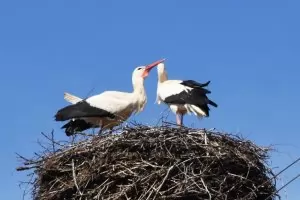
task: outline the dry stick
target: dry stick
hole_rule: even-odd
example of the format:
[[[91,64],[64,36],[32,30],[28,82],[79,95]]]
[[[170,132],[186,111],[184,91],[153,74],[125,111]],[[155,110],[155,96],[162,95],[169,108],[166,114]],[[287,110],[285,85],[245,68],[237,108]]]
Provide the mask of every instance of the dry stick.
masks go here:
[[[72,161],[72,170],[74,183],[80,195],[82,196],[82,193],[79,188],[77,183],[75,171],[74,160],[73,158]]]
[[[29,182],[27,182],[27,185],[23,192],[23,200],[25,199],[25,197],[28,193],[26,191],[28,188],[30,183],[31,184],[35,182],[33,180],[32,182],[34,175],[34,173],[31,173],[30,176],[31,176]],[[20,183],[19,187],[20,187],[22,183]],[[25,181],[24,183],[26,183]]]
[[[201,177],[201,181],[207,192],[209,196],[209,199],[211,200],[212,196],[211,198],[211,194],[208,189],[203,179]]]
[[[204,132],[204,142],[206,146],[207,144],[207,135],[205,130]]]
[[[205,145],[208,145],[207,140],[207,135],[205,130],[204,133],[204,141]],[[209,156],[208,150],[206,153],[206,156]]]
[[[299,174],[296,176],[284,185],[280,188],[267,197],[265,200],[269,200],[267,199],[269,198],[280,191],[281,190],[287,186],[298,178],[300,177],[300,174]]]
[[[154,185],[156,184],[156,181],[154,181],[154,183],[151,186],[148,191],[146,191],[146,195],[148,191],[150,191],[152,189],[152,191],[149,194],[146,200],[148,200],[151,196],[154,190],[152,188],[153,188]],[[138,200],[142,197],[142,194],[141,197]],[[144,195],[143,196],[144,196]]]
[[[60,144],[58,143],[54,140],[53,130],[51,133],[51,138],[45,134],[46,133],[41,132],[42,135],[51,142],[52,147],[52,151],[55,152],[55,144],[59,144],[58,145]],[[60,146],[62,146],[61,144]]]
[[[17,171],[21,171],[28,170],[33,168],[37,168],[40,166],[36,165],[33,165],[35,166],[25,167],[20,167],[16,168]]]
[[[188,127],[183,125],[179,126],[178,124],[170,122],[165,121],[164,124],[177,126],[178,127],[184,129],[188,129]]]
[[[164,118],[167,119],[169,114],[169,111],[166,117],[165,118],[164,114],[167,110],[169,108],[167,108],[159,114],[162,116],[157,120],[156,126],[158,126],[161,120],[162,124],[164,123]]]
[[[34,164],[39,162],[41,161],[36,161],[29,159],[26,158],[17,153],[16,154],[19,158],[24,160],[25,162],[26,160],[25,165],[29,165]]]
[[[157,195],[157,194],[163,185],[166,180],[168,176],[170,171],[172,170],[175,165],[171,166],[168,170],[167,173],[159,187],[158,187],[155,195],[154,198],[155,200],[155,198]]]
[[[55,143],[54,134],[54,130],[52,130],[51,135],[51,139],[53,152],[57,151],[55,149]]]

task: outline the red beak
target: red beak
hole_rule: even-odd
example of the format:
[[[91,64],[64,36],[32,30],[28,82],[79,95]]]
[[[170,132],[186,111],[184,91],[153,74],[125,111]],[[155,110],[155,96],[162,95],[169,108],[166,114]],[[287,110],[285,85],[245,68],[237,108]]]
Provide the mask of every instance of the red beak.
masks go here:
[[[149,74],[149,73],[151,70],[153,68],[159,64],[165,61],[165,59],[161,59],[161,60],[156,61],[146,66],[145,70],[142,75],[143,78],[147,77]]]

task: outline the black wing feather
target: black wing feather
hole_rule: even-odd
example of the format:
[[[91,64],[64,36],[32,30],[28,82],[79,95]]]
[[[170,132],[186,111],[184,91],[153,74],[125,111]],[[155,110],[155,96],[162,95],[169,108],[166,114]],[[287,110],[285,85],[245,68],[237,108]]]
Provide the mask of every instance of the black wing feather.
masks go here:
[[[75,104],[67,106],[61,109],[56,113],[55,118],[56,121],[63,121],[68,120],[73,118],[88,117],[107,117],[114,118],[115,116],[111,113],[105,110],[91,106],[90,104],[85,101],[82,101]]]
[[[205,87],[209,85],[210,81],[208,81],[205,83],[200,83],[193,80],[185,80],[183,81],[179,84],[195,89],[201,89],[202,91],[203,92],[207,94],[211,93],[212,92],[204,88]]]
[[[74,119],[76,120],[71,120],[63,126],[60,128],[65,129],[65,132],[68,137],[69,136],[74,134],[78,132],[81,132],[90,128],[97,128],[98,126],[92,124],[85,121],[86,120],[78,119]]]
[[[187,86],[193,88],[202,88],[208,86],[210,83],[210,81],[208,81],[204,83],[200,83],[196,81],[192,80],[183,80],[181,83],[182,85]]]
[[[192,80],[185,80],[187,81],[183,81],[179,84],[192,88],[191,90],[187,91],[182,91],[182,92],[178,94],[172,95],[164,99],[164,102],[168,104],[191,104],[197,106],[205,112],[208,117],[210,108],[209,110],[208,104],[217,107],[218,105],[214,102],[209,99],[206,94],[211,93],[210,91],[202,87],[207,87],[205,86],[209,85],[210,81],[207,82],[202,84]]]

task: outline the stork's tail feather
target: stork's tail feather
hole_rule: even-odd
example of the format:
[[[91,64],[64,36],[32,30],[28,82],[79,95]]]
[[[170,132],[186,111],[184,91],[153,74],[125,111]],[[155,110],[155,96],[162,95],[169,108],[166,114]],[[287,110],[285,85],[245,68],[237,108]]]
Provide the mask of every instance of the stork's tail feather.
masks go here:
[[[209,104],[215,107],[218,107],[218,105],[214,102],[210,100],[208,100],[208,104]]]
[[[69,102],[73,104],[75,104],[83,100],[83,99],[80,98],[76,96],[66,92],[64,94],[64,99]]]
[[[57,111],[56,115],[55,116],[55,120],[58,121],[63,121],[71,119],[75,117],[76,116],[72,113],[77,110],[74,109],[76,108],[76,104],[74,105],[70,105],[63,108]]]
[[[71,120],[63,126],[60,128],[65,129],[65,132],[67,136],[70,136],[88,129],[93,127],[93,125],[89,123],[88,124],[85,120],[79,119],[75,119],[77,120]]]
[[[206,83],[201,84],[201,87],[205,87],[209,85],[211,81],[207,81]]]

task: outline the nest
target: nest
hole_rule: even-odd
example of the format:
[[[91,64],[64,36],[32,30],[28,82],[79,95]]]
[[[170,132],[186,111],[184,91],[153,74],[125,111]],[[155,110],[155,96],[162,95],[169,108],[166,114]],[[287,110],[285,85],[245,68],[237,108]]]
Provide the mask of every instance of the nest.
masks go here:
[[[206,199],[223,200],[246,199],[250,200],[259,199],[275,199],[276,193],[275,180],[270,179],[272,172],[265,163],[268,158],[269,149],[259,147],[251,142],[232,135],[204,130],[186,128],[158,127],[141,126],[124,128],[120,135],[95,136],[71,145],[69,144],[53,152],[43,155],[37,160],[26,161],[25,166],[18,169],[21,170],[33,168],[35,176],[33,183],[33,199],[43,200],[72,199],[106,199],[110,200],[127,199]]]

